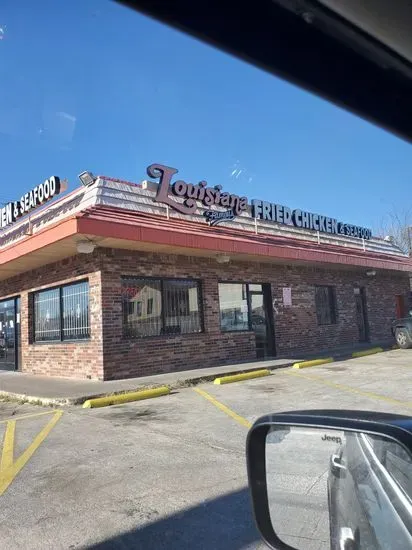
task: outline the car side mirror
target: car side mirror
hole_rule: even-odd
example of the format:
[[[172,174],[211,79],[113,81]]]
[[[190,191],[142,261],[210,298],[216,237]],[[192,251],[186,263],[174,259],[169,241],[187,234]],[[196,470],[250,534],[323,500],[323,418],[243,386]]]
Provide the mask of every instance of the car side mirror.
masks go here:
[[[250,429],[247,440],[248,475],[255,520],[262,537],[270,548],[284,550],[359,550],[366,548],[387,550],[412,548],[412,418],[400,415],[363,411],[316,410],[280,413],[259,418]]]

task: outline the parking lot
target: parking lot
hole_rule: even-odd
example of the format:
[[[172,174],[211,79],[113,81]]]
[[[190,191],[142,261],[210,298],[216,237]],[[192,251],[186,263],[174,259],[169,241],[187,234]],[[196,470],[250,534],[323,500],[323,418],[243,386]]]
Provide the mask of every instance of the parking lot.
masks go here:
[[[13,549],[143,548],[148,549],[179,548],[207,548],[236,550],[266,548],[260,541],[252,520],[247,485],[244,448],[248,426],[262,414],[293,409],[367,409],[410,414],[412,409],[410,393],[410,377],[412,370],[412,353],[408,350],[396,350],[376,355],[300,370],[279,368],[269,377],[220,386],[210,383],[182,389],[160,398],[99,409],[66,408],[61,411],[28,405],[0,402],[0,439],[3,443],[0,466],[0,521],[3,547]],[[286,534],[290,527],[296,540],[312,529],[319,529],[319,523],[310,527],[311,514],[306,513],[312,497],[316,507],[318,494],[309,492],[293,527],[283,523]],[[282,458],[284,471],[288,472],[287,456]]]

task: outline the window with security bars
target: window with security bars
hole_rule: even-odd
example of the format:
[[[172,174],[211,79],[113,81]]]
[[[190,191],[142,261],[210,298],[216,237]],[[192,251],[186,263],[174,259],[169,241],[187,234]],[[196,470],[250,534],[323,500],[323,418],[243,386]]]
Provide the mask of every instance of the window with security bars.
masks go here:
[[[138,278],[124,277],[122,281],[123,325],[123,332],[126,337],[137,338],[170,334],[185,334],[203,332],[203,323],[201,311],[201,299],[200,282],[195,280]]]
[[[315,286],[315,299],[317,319],[318,325],[336,324],[337,320],[337,311],[336,300],[335,287],[331,286]]]
[[[34,329],[33,334],[34,342],[48,342],[68,340],[82,340],[90,338],[89,305],[89,285],[87,280],[81,282],[50,289],[34,292],[33,297]]]

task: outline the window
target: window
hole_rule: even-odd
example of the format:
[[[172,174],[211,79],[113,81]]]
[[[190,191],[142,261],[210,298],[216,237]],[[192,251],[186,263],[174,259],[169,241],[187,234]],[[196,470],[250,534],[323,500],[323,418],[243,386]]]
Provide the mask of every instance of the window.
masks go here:
[[[184,334],[202,332],[202,325],[200,298],[201,294],[199,281],[190,280],[166,279],[122,278],[123,321],[124,336],[137,338],[167,334]],[[139,304],[138,308],[130,305],[131,304]]]
[[[336,324],[337,320],[337,314],[336,301],[335,288],[331,286],[315,286],[315,297],[316,309],[318,325]]]
[[[86,339],[90,337],[89,310],[89,286],[87,281],[36,292],[33,295],[34,317],[34,342],[40,342]]]
[[[397,442],[391,440],[386,437],[369,434],[362,434],[362,438],[366,440],[372,448],[378,462],[378,467],[374,470],[380,481],[387,485],[386,475],[390,476],[402,490],[405,495],[411,500],[412,490],[412,462],[409,453]],[[391,501],[396,506],[397,499],[392,497]],[[370,462],[373,468],[374,463]],[[396,492],[393,496],[396,496]]]
[[[396,482],[410,499],[412,498],[412,462],[409,453],[398,443],[382,438],[383,463],[389,473]]]
[[[220,322],[221,330],[224,331],[243,331],[250,330],[249,315],[249,305],[247,297],[247,285],[240,283],[219,283]]]

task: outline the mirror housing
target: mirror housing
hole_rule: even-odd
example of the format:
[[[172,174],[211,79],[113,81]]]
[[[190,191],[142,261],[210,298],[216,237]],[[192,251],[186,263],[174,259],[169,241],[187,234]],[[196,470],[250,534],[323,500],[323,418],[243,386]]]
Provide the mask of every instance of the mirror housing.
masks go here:
[[[281,550],[297,550],[280,539],[272,524],[269,506],[266,465],[266,437],[271,430],[282,427],[282,432],[293,427],[298,428],[331,429],[340,431],[369,434],[388,438],[402,446],[412,456],[412,421],[410,417],[401,415],[368,411],[334,410],[310,410],[285,412],[264,416],[255,421],[248,434],[246,446],[248,478],[255,520],[258,529],[263,539],[270,548]],[[338,477],[344,477],[346,473],[344,464],[339,461],[339,456],[334,454],[331,457],[331,472]]]

